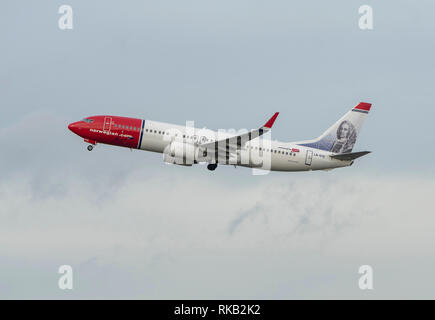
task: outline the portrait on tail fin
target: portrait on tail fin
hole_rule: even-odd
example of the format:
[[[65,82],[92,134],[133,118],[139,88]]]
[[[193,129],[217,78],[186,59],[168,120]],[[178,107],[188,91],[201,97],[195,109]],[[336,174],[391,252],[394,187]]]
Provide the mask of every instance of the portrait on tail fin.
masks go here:
[[[345,120],[339,124],[336,134],[336,138],[337,138],[332,146],[330,151],[336,153],[346,153],[351,152],[356,141],[357,136],[355,126],[349,121]]]

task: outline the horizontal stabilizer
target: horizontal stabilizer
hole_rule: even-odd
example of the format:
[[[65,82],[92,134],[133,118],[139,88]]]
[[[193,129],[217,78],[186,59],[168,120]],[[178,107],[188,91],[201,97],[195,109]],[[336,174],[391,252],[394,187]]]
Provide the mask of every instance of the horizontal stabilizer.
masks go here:
[[[367,154],[371,153],[371,151],[362,151],[362,152],[344,153],[330,156],[332,157],[330,158],[341,160],[353,160],[363,156]]]

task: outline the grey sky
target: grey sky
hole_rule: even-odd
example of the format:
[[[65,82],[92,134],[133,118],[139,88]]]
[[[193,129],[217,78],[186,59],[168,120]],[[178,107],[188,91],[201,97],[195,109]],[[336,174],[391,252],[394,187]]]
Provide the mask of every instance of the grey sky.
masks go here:
[[[432,16],[435,5],[430,1],[327,1],[111,1],[6,1],[0,2],[0,168],[0,297],[5,298],[124,298],[210,298],[433,297],[433,226],[431,195],[434,186],[432,121],[435,117],[433,83],[435,47],[433,41],[435,26]],[[89,154],[84,143],[65,128],[68,123],[93,114],[114,114],[183,124],[187,119],[207,128],[252,128],[262,124],[276,111],[281,111],[273,131],[273,139],[292,141],[315,138],[359,101],[374,103],[354,150],[374,151],[350,168],[314,173],[276,173],[254,177],[247,168],[220,167],[212,174],[203,166],[186,168],[164,165],[160,155],[101,146]],[[62,264],[72,264],[76,281],[73,293],[57,290],[57,267]],[[357,289],[358,266],[371,263],[375,270],[375,291],[368,293]],[[358,27],[358,7],[364,3],[374,6],[374,31],[361,31]],[[61,4],[70,4],[74,11],[74,31],[58,30],[58,9]]]

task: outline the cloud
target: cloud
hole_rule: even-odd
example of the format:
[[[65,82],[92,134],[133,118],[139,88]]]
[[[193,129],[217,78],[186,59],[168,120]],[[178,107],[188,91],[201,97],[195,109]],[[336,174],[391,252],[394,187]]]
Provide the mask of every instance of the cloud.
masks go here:
[[[257,202],[253,207],[249,209],[244,211],[232,221],[230,222],[229,227],[229,234],[233,234],[239,225],[245,221],[248,218],[255,215],[260,212],[261,212],[262,208]]]
[[[68,175],[57,181],[62,192],[43,197],[36,196],[31,177],[3,179],[0,184],[1,219],[0,232],[0,255],[10,268],[0,276],[9,289],[0,293],[4,296],[48,297],[213,298],[363,297],[356,288],[358,267],[362,264],[373,264],[380,283],[379,272],[397,265],[408,265],[414,258],[426,262],[422,268],[433,268],[432,232],[435,222],[431,210],[431,195],[435,182],[428,179],[355,176],[355,171],[348,170],[346,175],[325,173],[285,175],[250,176],[247,181],[230,184],[224,176],[206,174],[202,175],[195,169],[169,166],[156,177],[150,177],[146,169],[136,171],[110,190],[89,180]],[[75,269],[78,283],[69,297],[56,288],[57,266],[70,263]],[[374,294],[391,297],[408,294],[396,288],[403,274],[394,280],[389,273],[384,280],[389,286],[378,287]],[[31,266],[31,274],[39,280],[29,290],[29,274],[23,279],[17,273],[24,272],[24,267],[15,267],[20,263]],[[413,274],[414,280],[424,287],[428,280],[415,275],[412,268],[405,274]]]
[[[5,26],[0,32],[8,50],[2,51],[0,82],[0,104],[3,110],[0,126],[0,297],[35,298],[129,297],[162,298],[433,297],[433,271],[434,267],[433,164],[419,157],[406,156],[405,145],[424,151],[430,160],[434,135],[426,133],[432,125],[432,79],[433,43],[425,39],[432,37],[433,23],[427,6],[399,7],[392,16],[384,15],[377,31],[368,37],[355,26],[358,18],[355,5],[349,2],[312,10],[311,3],[282,1],[278,6],[256,6],[216,4],[195,1],[195,12],[183,3],[168,6],[156,2],[142,3],[134,10],[118,2],[106,4],[103,16],[98,2],[78,1],[73,8],[81,13],[73,34],[58,31],[55,11],[39,2],[23,11],[19,3],[7,3],[1,20]],[[182,124],[187,118],[212,128],[257,126],[272,108],[282,111],[273,135],[282,140],[304,140],[320,133],[361,98],[375,104],[357,144],[375,152],[352,167],[327,173],[281,173],[252,177],[249,170],[219,167],[213,174],[202,167],[183,168],[161,164],[161,155],[100,145],[90,154],[82,140],[66,130],[67,123],[92,114],[115,114],[148,118]],[[57,288],[57,267],[62,264],[73,264],[76,279],[74,292],[60,292]],[[363,293],[357,289],[357,271],[360,264],[371,264],[375,271],[375,292]],[[390,4],[377,4],[379,10],[389,12]],[[417,112],[409,112],[409,105],[418,106]],[[397,28],[404,28],[408,31],[397,34]]]
[[[435,265],[432,243],[435,222],[431,210],[431,197],[435,182],[430,176],[424,177],[410,173],[391,175],[361,175],[358,165],[329,172],[293,173],[275,173],[254,177],[248,169],[221,166],[212,174],[202,167],[187,168],[162,164],[161,155],[99,145],[90,154],[81,140],[67,131],[65,116],[37,111],[0,130],[0,148],[6,151],[0,159],[2,170],[0,174],[0,232],[1,298],[281,298],[366,297],[357,289],[358,267],[363,264],[373,265],[375,272],[375,290],[369,297],[413,297],[416,292],[422,297],[433,297],[431,270]],[[57,288],[58,267],[64,264],[72,264],[75,274],[75,289],[67,294]]]

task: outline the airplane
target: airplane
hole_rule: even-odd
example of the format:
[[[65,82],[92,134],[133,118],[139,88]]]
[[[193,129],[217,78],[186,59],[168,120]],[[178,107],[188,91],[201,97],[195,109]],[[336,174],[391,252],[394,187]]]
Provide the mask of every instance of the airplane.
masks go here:
[[[231,165],[275,171],[302,171],[323,170],[327,171],[337,168],[351,166],[356,159],[371,152],[369,151],[352,152],[353,147],[365,119],[371,108],[371,103],[361,102],[349,111],[321,135],[315,139],[296,142],[282,142],[270,139],[270,131],[280,112],[276,112],[261,128],[249,131],[245,130],[238,134],[184,126],[161,122],[126,117],[105,115],[91,116],[68,125],[69,130],[81,137],[89,144],[87,148],[90,152],[99,143],[128,148],[163,153],[163,162],[186,166],[206,162],[208,170],[214,171],[218,165]]]

